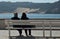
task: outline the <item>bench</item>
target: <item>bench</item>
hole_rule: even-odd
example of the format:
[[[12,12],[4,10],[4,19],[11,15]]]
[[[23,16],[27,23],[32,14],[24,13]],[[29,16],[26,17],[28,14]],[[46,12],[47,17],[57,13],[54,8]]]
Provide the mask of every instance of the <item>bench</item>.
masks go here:
[[[5,24],[9,27],[7,28],[9,31],[9,39],[10,39],[10,30],[12,29],[16,30],[14,29],[25,29],[38,30],[43,30],[43,37],[45,37],[45,30],[50,30],[50,37],[52,37],[52,30],[60,30],[60,28],[53,28],[52,26],[57,26],[55,27],[59,26],[60,27],[60,20],[5,20]],[[34,25],[37,26],[33,28],[15,28],[11,26],[14,25]],[[46,28],[46,26],[48,27],[50,28]],[[40,27],[41,25],[41,28],[39,28]],[[37,27],[38,27],[37,29],[36,27]],[[47,38],[49,38],[48,36]],[[53,38],[55,38],[54,36]]]

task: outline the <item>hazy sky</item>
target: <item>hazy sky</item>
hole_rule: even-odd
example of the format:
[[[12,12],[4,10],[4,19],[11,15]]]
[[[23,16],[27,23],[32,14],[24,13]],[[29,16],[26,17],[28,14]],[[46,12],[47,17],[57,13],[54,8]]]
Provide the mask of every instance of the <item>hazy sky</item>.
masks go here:
[[[52,3],[57,1],[59,0],[0,0],[0,3],[2,1],[6,1],[17,2],[30,2],[41,3],[49,3],[47,2]]]

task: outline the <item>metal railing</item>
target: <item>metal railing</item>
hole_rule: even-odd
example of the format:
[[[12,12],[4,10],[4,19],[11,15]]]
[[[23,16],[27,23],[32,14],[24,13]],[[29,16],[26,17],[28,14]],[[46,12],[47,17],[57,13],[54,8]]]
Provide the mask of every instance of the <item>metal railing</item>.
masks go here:
[[[55,27],[60,26],[60,20],[5,20],[5,22],[8,27],[9,35],[9,39],[10,39],[10,30],[13,29],[24,29],[22,28],[10,28],[11,25],[35,25],[37,27],[38,26],[42,26],[42,28],[23,28],[25,29],[38,30],[43,30],[43,38],[48,38],[46,39],[51,38],[52,38],[52,30],[60,30],[60,29],[57,28],[57,29],[52,28],[52,26],[57,26]],[[50,30],[50,37],[46,37],[45,31],[47,30]],[[50,28],[49,29],[45,27],[46,25]],[[58,37],[53,37],[54,39]],[[60,37],[59,36],[59,38],[60,38]]]

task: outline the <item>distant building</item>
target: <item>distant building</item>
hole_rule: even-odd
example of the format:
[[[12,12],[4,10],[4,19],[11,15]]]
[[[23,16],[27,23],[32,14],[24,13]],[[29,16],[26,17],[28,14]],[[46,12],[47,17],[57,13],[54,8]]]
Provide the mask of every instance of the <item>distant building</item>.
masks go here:
[[[25,12],[27,12],[31,9],[29,8],[17,8],[14,12],[20,13]]]
[[[38,12],[39,10],[40,9],[36,9],[24,8],[19,8],[21,7],[17,8],[17,9],[13,11],[18,13],[27,12],[25,13],[33,12],[31,13],[35,12]]]
[[[31,10],[27,12],[36,13],[40,10],[38,9],[29,9]]]

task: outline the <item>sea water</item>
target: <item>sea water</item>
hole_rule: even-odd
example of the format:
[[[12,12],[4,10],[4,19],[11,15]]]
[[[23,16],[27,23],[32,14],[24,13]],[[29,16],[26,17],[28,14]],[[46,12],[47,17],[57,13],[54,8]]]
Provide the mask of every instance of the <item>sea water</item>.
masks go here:
[[[60,18],[60,14],[32,14],[26,13],[28,18],[32,19],[33,18]],[[4,19],[8,18],[8,19],[14,16],[14,14],[12,13],[2,13],[4,14],[0,14],[0,19],[3,19],[6,18]],[[18,13],[18,17],[21,18],[22,14],[23,13]]]

